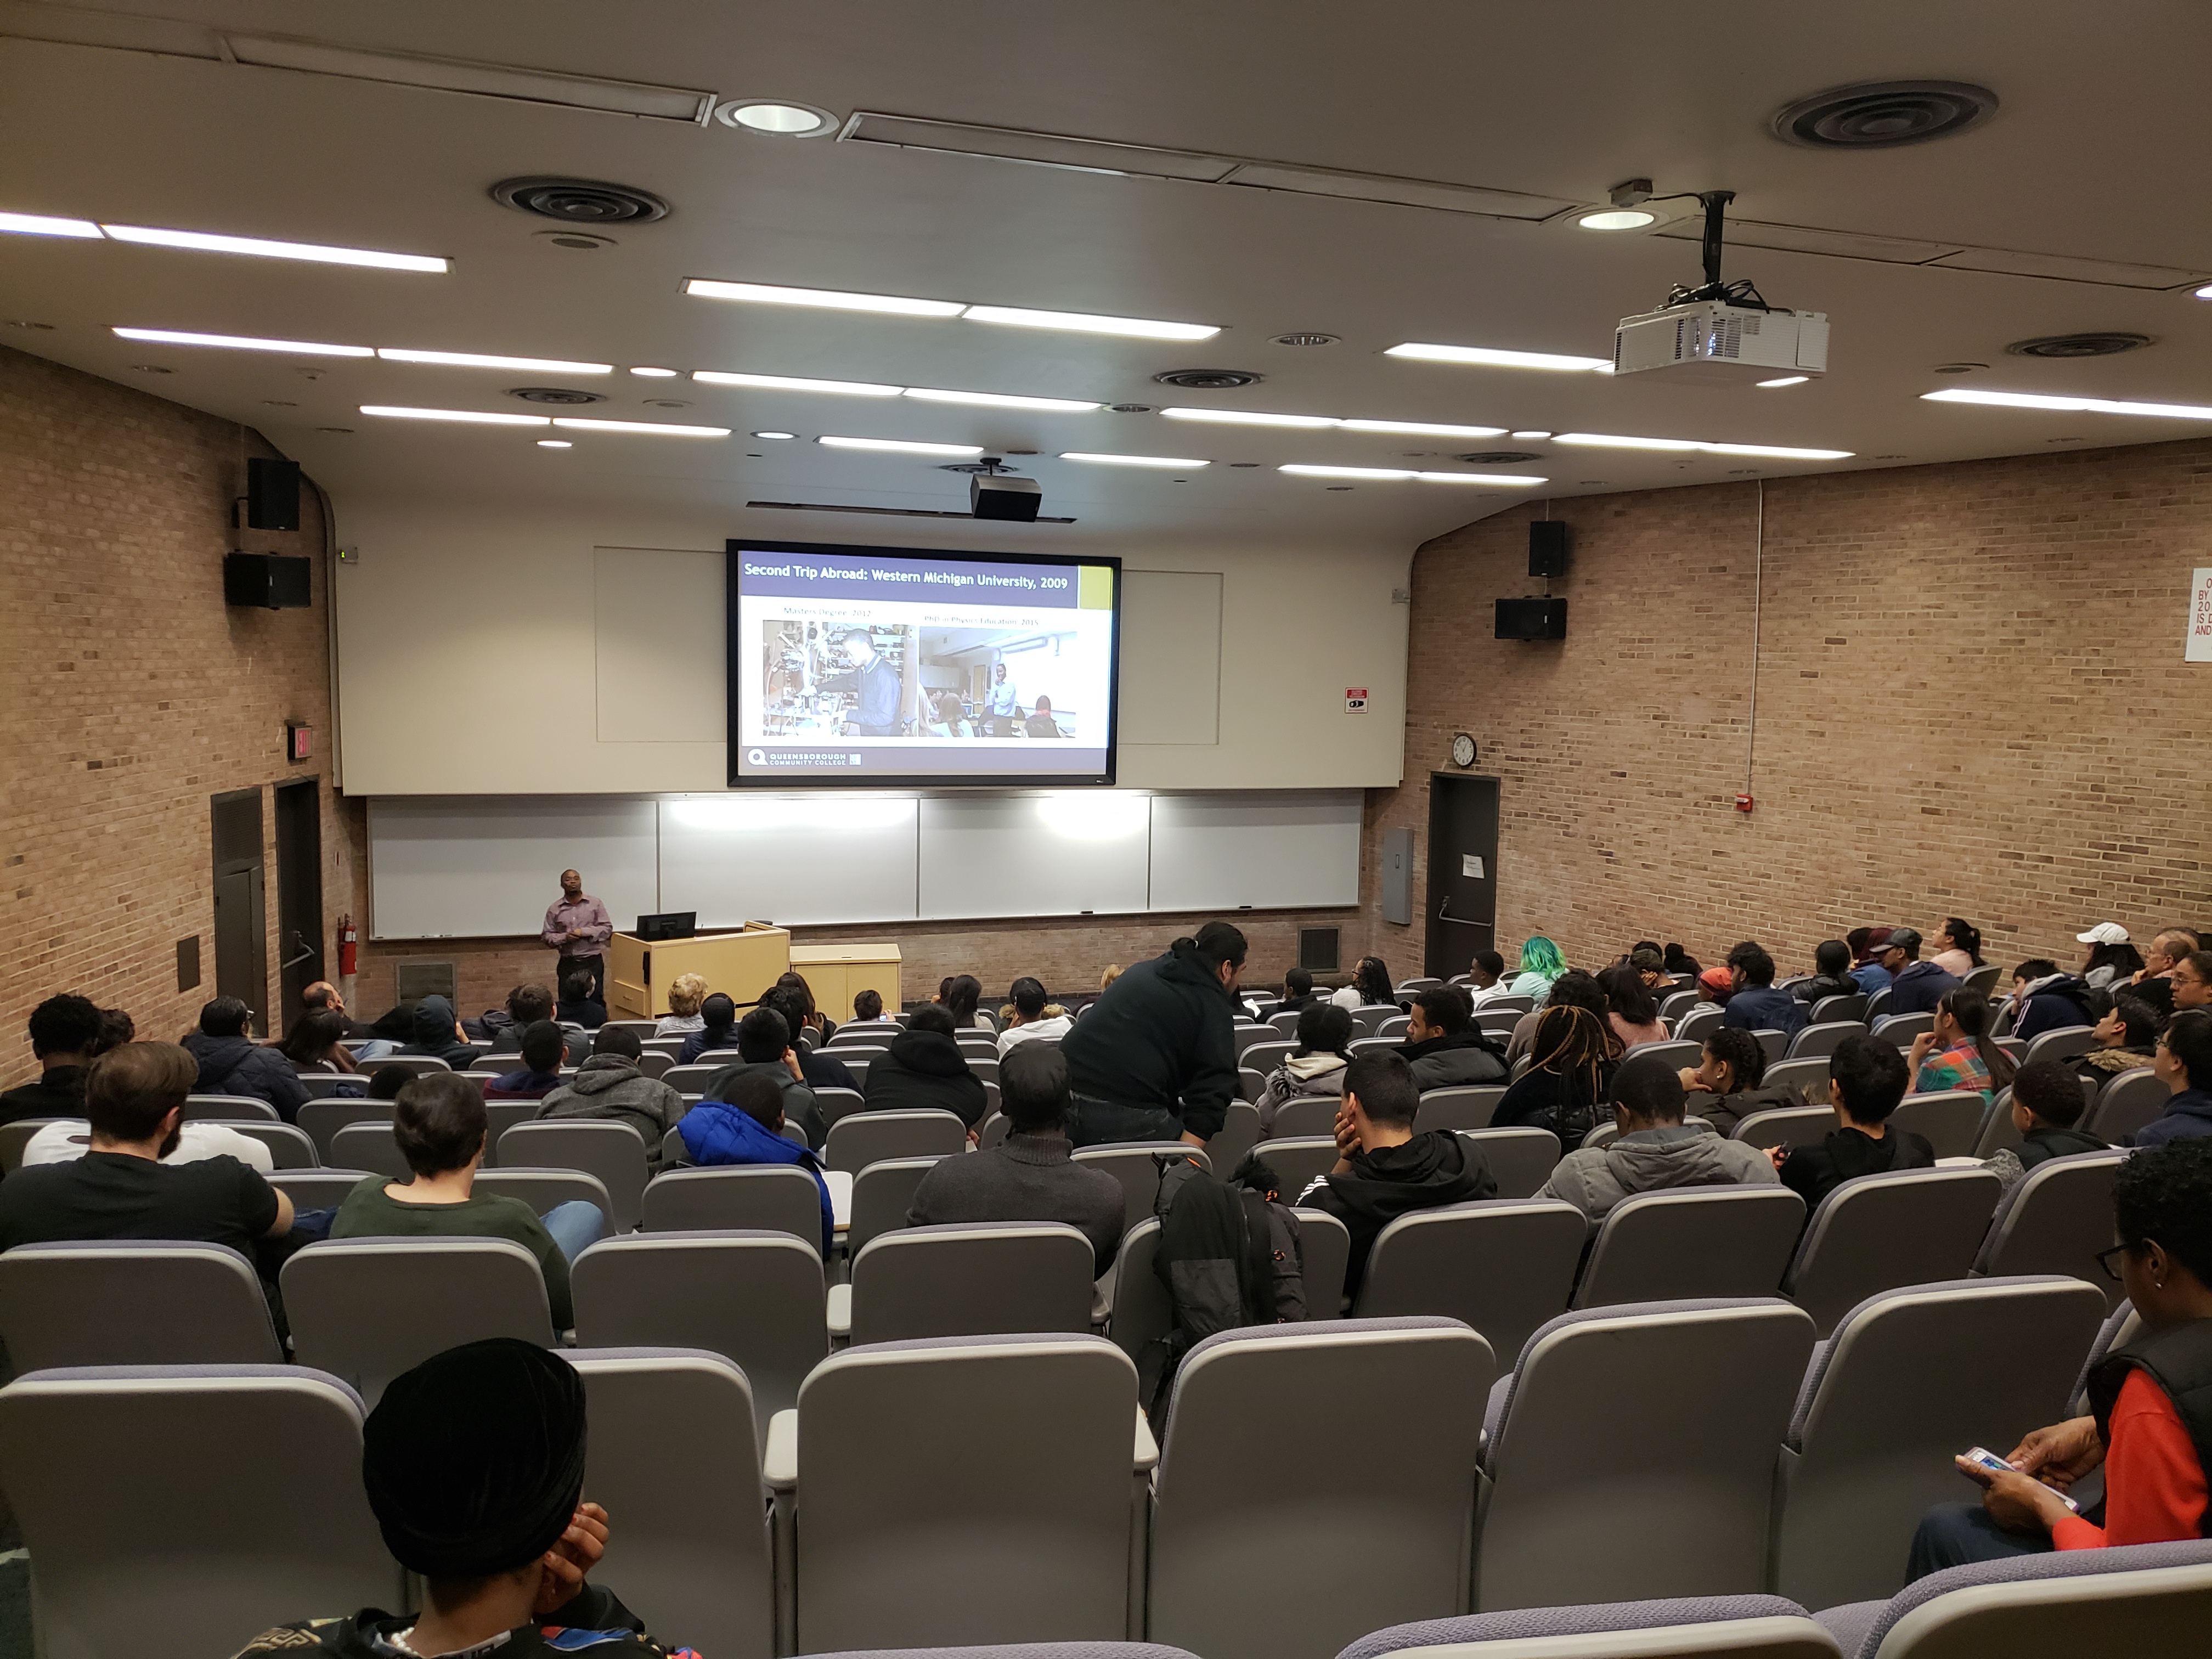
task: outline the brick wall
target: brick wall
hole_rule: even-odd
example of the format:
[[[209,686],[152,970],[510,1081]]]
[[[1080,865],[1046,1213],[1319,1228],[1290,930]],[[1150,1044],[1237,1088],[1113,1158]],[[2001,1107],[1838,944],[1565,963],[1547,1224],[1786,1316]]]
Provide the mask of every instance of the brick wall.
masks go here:
[[[1808,962],[1812,945],[1857,925],[1910,922],[1929,934],[1949,914],[1980,926],[1990,960],[2079,956],[2074,933],[2116,918],[2142,939],[2161,925],[2212,923],[2203,818],[2212,763],[2212,666],[2182,660],[2191,567],[2212,564],[2212,440],[1777,480],[1765,486],[1752,814],[1734,811],[1752,742],[1756,485],[1749,482],[1560,502],[1573,546],[1567,639],[1534,645],[1492,639],[1492,600],[1541,590],[1525,573],[1527,507],[1425,544],[1413,563],[1405,785],[1369,797],[1366,934],[1396,969],[1419,963],[1421,930],[1383,924],[1375,911],[1374,854],[1385,829],[1410,824],[1425,860],[1429,773],[1446,769],[1454,732],[1479,740],[1477,772],[1502,780],[1498,933],[1506,954],[1528,933],[1553,935],[1577,963],[1599,966],[1638,938],[1680,940],[1708,964],[1747,936],[1766,941],[1786,965]]]
[[[70,990],[131,1012],[143,1036],[174,1038],[215,991],[210,796],[256,787],[263,789],[268,962],[273,985],[278,962],[274,805],[265,785],[312,776],[322,781],[325,910],[333,921],[352,884],[345,838],[331,810],[325,761],[286,765],[284,722],[312,723],[323,748],[330,733],[325,615],[319,568],[312,610],[228,610],[222,601],[221,558],[229,549],[318,553],[323,533],[308,490],[298,535],[232,530],[231,500],[243,492],[246,457],[276,453],[253,432],[128,387],[0,348],[0,1079],[11,1085],[35,1074],[23,1021],[45,995]],[[199,939],[203,981],[198,989],[177,990],[175,942]]]

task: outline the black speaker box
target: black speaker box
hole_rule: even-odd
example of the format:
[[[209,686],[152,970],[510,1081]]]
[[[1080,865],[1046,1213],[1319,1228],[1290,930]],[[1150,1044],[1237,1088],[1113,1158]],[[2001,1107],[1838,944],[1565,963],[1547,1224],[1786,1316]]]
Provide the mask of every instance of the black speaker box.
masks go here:
[[[1501,640],[1534,641],[1565,639],[1566,632],[1566,599],[1563,598],[1531,598],[1500,599],[1496,601],[1495,637]]]
[[[1556,578],[1566,575],[1568,556],[1567,526],[1564,520],[1532,520],[1528,526],[1528,575],[1539,578]]]
[[[301,468],[298,463],[285,459],[256,458],[249,459],[246,527],[262,530],[297,531],[300,527]]]
[[[224,597],[226,605],[276,609],[304,607],[311,604],[310,571],[312,562],[309,558],[234,551],[225,556],[223,568]]]

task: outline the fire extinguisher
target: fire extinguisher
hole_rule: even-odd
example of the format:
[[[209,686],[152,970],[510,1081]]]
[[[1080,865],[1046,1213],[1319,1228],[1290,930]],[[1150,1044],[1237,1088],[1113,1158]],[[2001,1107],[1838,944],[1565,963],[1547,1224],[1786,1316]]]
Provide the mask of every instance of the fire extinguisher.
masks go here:
[[[349,915],[341,918],[339,925],[339,973],[341,978],[349,980],[356,975],[357,969],[358,933]]]

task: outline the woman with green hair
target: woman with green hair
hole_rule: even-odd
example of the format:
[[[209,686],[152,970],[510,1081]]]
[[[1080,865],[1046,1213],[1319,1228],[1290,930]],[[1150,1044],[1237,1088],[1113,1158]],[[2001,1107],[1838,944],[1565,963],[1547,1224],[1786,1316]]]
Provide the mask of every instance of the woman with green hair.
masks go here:
[[[1527,938],[1521,948],[1518,970],[1510,983],[1510,994],[1531,996],[1539,1008],[1542,1006],[1548,997],[1553,984],[1568,968],[1556,943],[1541,935]]]

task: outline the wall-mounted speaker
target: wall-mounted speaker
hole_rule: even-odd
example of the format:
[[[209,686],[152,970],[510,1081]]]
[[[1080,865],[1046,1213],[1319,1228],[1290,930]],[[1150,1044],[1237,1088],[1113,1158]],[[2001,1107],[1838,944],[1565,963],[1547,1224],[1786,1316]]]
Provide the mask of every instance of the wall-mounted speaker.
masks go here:
[[[1532,520],[1528,526],[1528,574],[1532,577],[1552,579],[1566,575],[1568,556],[1567,524],[1563,520]]]
[[[252,457],[248,462],[246,525],[248,528],[279,531],[297,531],[300,527],[300,501],[301,470],[298,463],[286,459]]]
[[[1565,638],[1567,600],[1564,598],[1531,598],[1500,599],[1496,601],[1495,637],[1501,640],[1529,641],[1559,640]]]
[[[228,605],[276,609],[304,607],[311,605],[311,560],[307,557],[240,552],[226,554],[223,564],[224,599]]]

